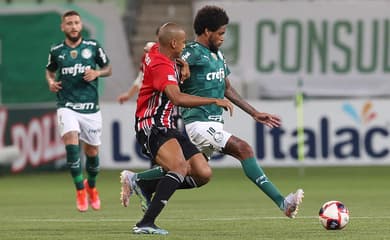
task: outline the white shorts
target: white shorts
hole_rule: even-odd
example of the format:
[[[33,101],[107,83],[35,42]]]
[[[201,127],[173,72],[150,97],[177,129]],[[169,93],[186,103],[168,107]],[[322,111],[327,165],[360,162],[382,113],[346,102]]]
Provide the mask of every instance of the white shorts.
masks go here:
[[[232,134],[223,130],[223,124],[219,122],[204,122],[196,121],[198,122],[193,122],[185,125],[186,132],[190,139],[197,147],[200,151],[210,158],[215,151],[221,152],[225,146],[228,140],[232,135]]]
[[[65,134],[71,131],[77,131],[79,134],[79,138],[86,143],[92,145],[97,146],[101,144],[101,139],[100,139],[102,131],[102,119],[101,112],[99,111],[95,113],[87,114],[82,114],[67,108],[58,108],[57,111],[57,117],[59,130],[61,137]]]

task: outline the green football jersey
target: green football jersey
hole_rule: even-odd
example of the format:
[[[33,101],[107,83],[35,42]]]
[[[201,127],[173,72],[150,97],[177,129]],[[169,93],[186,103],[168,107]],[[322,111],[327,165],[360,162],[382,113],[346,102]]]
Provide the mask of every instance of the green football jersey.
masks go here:
[[[196,42],[192,42],[187,44],[182,54],[182,58],[189,64],[190,70],[190,78],[185,80],[180,87],[182,92],[192,95],[198,96],[223,99],[225,92],[225,77],[231,72],[227,66],[224,56],[220,50],[216,53],[212,52],[206,47]],[[181,112],[184,123],[188,123],[196,121],[214,121],[223,122],[222,114],[224,109],[214,104],[190,108],[181,108]]]
[[[69,47],[63,42],[56,45],[51,48],[49,55],[48,63],[46,69],[52,72],[56,72],[56,76],[57,80],[62,82],[62,89],[57,92],[57,107],[66,107],[81,113],[93,113],[99,111],[98,84],[98,78],[90,82],[83,80],[85,70],[90,69],[97,69],[97,65],[101,68],[109,64],[109,59],[101,46],[96,40],[88,39],[83,39],[81,43],[76,47],[74,48]]]

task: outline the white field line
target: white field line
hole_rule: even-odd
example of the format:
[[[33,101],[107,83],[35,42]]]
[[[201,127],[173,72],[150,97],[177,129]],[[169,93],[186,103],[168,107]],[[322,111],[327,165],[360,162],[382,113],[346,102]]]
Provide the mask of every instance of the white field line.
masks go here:
[[[11,221],[32,222],[113,222],[134,221],[138,221],[138,218],[89,218],[83,219],[57,218],[53,219],[49,218],[44,219],[32,218],[19,219],[7,219],[7,222]],[[291,220],[286,217],[234,217],[222,218],[216,217],[214,218],[186,219],[172,219],[166,218],[162,221],[186,221],[191,222],[195,220],[200,221],[234,221],[257,220],[275,220],[280,219]],[[350,219],[390,219],[390,216],[361,217],[355,216]],[[303,219],[318,219],[318,216],[302,216],[296,218],[296,220]]]

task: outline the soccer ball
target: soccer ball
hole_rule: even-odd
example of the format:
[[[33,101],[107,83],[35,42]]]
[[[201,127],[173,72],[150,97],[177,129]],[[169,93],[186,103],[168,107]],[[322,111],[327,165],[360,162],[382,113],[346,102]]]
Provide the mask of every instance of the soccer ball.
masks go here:
[[[349,211],[345,205],[342,202],[338,201],[329,201],[325,203],[324,203],[319,212],[319,220],[323,227],[328,230],[338,230],[342,229],[348,224],[349,220]]]

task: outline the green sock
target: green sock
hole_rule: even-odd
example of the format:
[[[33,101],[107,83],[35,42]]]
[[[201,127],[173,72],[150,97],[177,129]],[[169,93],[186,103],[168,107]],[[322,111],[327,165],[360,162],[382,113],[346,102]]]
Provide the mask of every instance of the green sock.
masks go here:
[[[80,149],[79,145],[74,145],[70,144],[65,146],[66,150],[66,153],[67,165],[70,170],[71,176],[72,174],[73,181],[75,185],[77,190],[83,189],[84,187],[83,182],[83,178],[81,165],[80,154]]]
[[[277,206],[282,209],[283,205],[284,198],[280,193],[278,189],[274,186],[272,182],[268,180],[262,169],[258,164],[255,158],[251,157],[241,161],[242,167],[247,177],[261,189],[268,197],[272,199]]]
[[[96,178],[99,172],[99,157],[97,156],[86,156],[86,171],[88,175],[88,185],[92,188],[94,188],[96,185]]]
[[[144,180],[151,180],[160,178],[166,175],[166,171],[160,166],[158,166],[144,171],[142,172],[137,173],[137,179]]]

